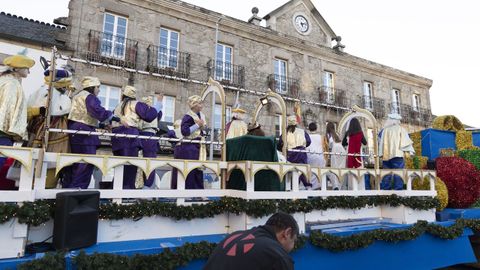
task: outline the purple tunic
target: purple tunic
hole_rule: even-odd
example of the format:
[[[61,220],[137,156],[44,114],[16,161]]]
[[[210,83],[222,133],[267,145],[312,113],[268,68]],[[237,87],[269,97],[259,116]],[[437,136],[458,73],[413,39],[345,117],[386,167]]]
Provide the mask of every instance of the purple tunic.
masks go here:
[[[159,147],[159,145],[158,140],[156,140],[142,139],[143,157],[152,158],[156,158]],[[145,186],[151,187],[152,186],[155,179],[155,171],[153,171],[144,182]],[[141,136],[142,135],[149,136],[155,136],[155,133],[151,132],[140,131]]]
[[[142,145],[141,139],[135,138],[120,138],[112,137],[111,141],[113,154],[116,156],[123,156],[138,157],[138,152]],[[146,104],[142,102],[137,102],[135,107],[135,111],[138,115],[140,119],[147,122],[151,122],[156,119],[159,114],[155,108],[151,107]],[[135,189],[135,182],[137,171],[137,167],[133,165],[124,165],[124,174],[123,189]],[[128,127],[120,126],[112,130],[113,133],[136,135],[138,135],[141,133],[137,127]]]
[[[101,106],[101,102],[95,95],[91,94],[86,97],[86,106],[88,114],[92,117],[102,122],[108,119],[112,116],[112,112],[107,110]],[[90,136],[86,135],[74,134],[70,134],[70,144],[83,145],[100,145],[100,141],[97,135],[93,135]],[[75,121],[69,120],[68,124],[68,128],[73,130],[94,131],[96,127],[88,125]]]
[[[161,115],[161,112],[157,113],[156,109],[142,102],[137,102],[135,107],[135,111],[141,119],[147,122],[151,122],[156,119],[159,114]],[[141,140],[132,138],[120,138],[112,137],[111,141],[112,145],[112,151],[116,151],[122,149],[126,147],[135,148],[141,148]],[[112,130],[113,133],[125,134],[136,135],[140,135],[139,129],[135,127],[128,127],[120,126]]]
[[[308,164],[308,157],[306,152],[295,152],[287,151],[287,161],[292,162],[290,163],[304,164]],[[303,146],[299,146],[292,149],[301,150],[305,150],[311,143],[311,139],[308,133],[304,131],[306,143],[306,147]],[[305,175],[301,174],[299,178],[299,179],[305,187],[310,186],[312,186],[312,184],[308,183],[306,178]],[[283,141],[281,136],[280,138],[278,148],[282,149],[283,145]]]
[[[194,143],[187,143],[183,142],[177,146],[174,153],[174,157],[177,159],[181,159],[198,160],[200,152],[200,144]],[[204,189],[203,180],[203,172],[198,169],[193,169],[188,175],[186,179],[186,189]],[[196,124],[194,120],[190,115],[185,115],[182,120],[181,127],[181,132],[183,136],[190,136],[190,127]],[[199,140],[202,138],[198,137],[194,139]]]
[[[90,182],[94,167],[93,165],[85,163],[74,163],[71,167],[71,175],[66,177],[62,185],[65,188],[76,188],[87,189]],[[94,135],[90,136],[77,134],[69,134],[70,140],[71,152],[78,154],[96,154],[96,149],[100,142],[98,136]],[[112,112],[107,110],[101,106],[100,100],[95,95],[91,94],[87,96],[85,104],[88,114],[92,117],[102,122],[107,120],[112,116]],[[68,129],[91,131],[95,131],[96,127],[87,125],[86,124],[70,120],[68,123]]]

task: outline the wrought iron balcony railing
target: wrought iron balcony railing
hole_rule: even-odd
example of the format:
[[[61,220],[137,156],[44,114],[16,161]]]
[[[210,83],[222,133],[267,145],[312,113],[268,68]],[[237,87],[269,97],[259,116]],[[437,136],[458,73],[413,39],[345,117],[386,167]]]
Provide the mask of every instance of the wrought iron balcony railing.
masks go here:
[[[427,127],[431,125],[432,117],[431,111],[427,109],[419,108],[415,108],[410,105],[404,104],[394,103],[390,103],[390,113],[396,113],[400,114],[402,118],[401,122],[419,126],[423,126]]]
[[[297,79],[284,76],[281,76],[277,74],[270,74],[267,78],[268,87],[272,90],[277,92],[277,93],[294,97],[298,97],[300,89],[299,80]]]
[[[326,86],[322,86],[318,88],[319,92],[319,102],[324,103],[341,107],[348,107],[350,103],[345,90],[343,90],[331,87]]]
[[[385,116],[385,101],[382,99],[365,95],[364,95],[360,97],[360,99],[359,106],[364,108],[372,112],[376,119],[383,119]]]
[[[214,65],[215,60],[211,59],[207,63],[208,73],[208,77],[211,77],[220,82],[221,84],[231,86],[243,88],[245,87],[245,66],[235,65],[231,63],[220,61],[216,61],[215,68]]]
[[[190,72],[190,54],[176,50],[166,48],[153,45],[149,45],[147,49],[147,71],[161,74],[183,78],[189,78]]]
[[[98,62],[119,66],[131,68],[136,68],[136,64],[138,49],[138,41],[133,40],[120,36],[114,35],[110,33],[103,32],[92,30],[89,31],[88,38],[88,47],[86,56],[88,60]]]

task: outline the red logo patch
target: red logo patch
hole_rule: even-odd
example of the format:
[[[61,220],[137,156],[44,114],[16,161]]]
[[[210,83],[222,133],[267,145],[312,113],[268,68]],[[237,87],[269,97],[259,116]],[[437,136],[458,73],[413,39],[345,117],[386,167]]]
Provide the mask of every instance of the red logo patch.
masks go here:
[[[255,237],[254,235],[250,233],[241,239],[241,240],[227,248],[235,239],[239,238],[239,237],[243,234],[239,233],[231,236],[227,239],[225,241],[223,245],[224,249],[228,250],[226,254],[227,256],[231,256],[232,257],[237,255],[237,248],[240,247],[240,253],[241,251],[243,255],[247,253],[254,247],[255,243],[254,244]]]

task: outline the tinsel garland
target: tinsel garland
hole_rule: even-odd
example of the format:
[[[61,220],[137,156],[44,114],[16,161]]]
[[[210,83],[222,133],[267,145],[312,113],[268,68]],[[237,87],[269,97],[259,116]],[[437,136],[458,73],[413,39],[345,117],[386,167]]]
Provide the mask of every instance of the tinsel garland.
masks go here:
[[[402,205],[418,210],[426,210],[438,207],[439,203],[438,199],[426,197],[402,197],[395,195],[387,196],[335,196],[324,198],[319,197],[317,198],[292,200],[247,200],[235,198],[224,197],[217,201],[212,201],[205,204],[200,204],[188,206],[178,206],[172,203],[161,203],[154,201],[144,201],[128,205],[120,205],[114,204],[102,205],[100,209],[100,218],[109,219],[137,218],[147,216],[159,216],[172,218],[178,220],[182,219],[189,220],[196,218],[206,218],[225,213],[229,213],[238,214],[243,213],[256,218],[260,218],[281,211],[288,213],[293,213],[302,212],[307,213],[316,210],[326,210],[334,208],[349,209],[359,209],[368,206],[373,206],[388,205],[394,207]]]
[[[449,240],[455,239],[462,235],[465,228],[469,228],[476,232],[480,231],[480,220],[475,220],[457,219],[453,225],[447,227],[435,224],[430,224],[425,221],[419,221],[412,226],[406,229],[392,229],[394,230],[379,229],[347,236],[337,236],[319,231],[313,231],[310,235],[309,240],[313,245],[333,251],[337,252],[351,250],[355,250],[367,247],[377,241],[384,241],[394,243],[402,241],[413,240],[425,233],[429,233],[431,235],[442,239]]]
[[[422,145],[421,141],[422,139],[421,132],[413,132],[415,133],[410,133],[409,135],[412,141],[413,141],[413,145],[414,149],[416,155],[421,156],[422,154]]]
[[[427,166],[428,157],[420,156],[410,156],[405,158],[405,168],[410,169],[425,169]]]
[[[464,219],[457,219],[453,225],[447,227],[435,224],[430,224],[425,221],[420,221],[408,228],[404,229],[390,229],[392,230],[379,229],[347,236],[337,236],[319,231],[312,231],[308,239],[313,245],[335,252],[349,251],[367,247],[377,241],[384,241],[392,243],[403,241],[413,240],[426,233],[444,240],[451,240],[460,237],[463,233],[465,228],[469,228],[476,232],[480,232],[480,220]],[[174,269],[180,266],[185,266],[190,262],[197,259],[207,259],[215,248],[216,244],[203,241],[196,243],[188,243],[173,250],[166,248],[162,253],[151,255],[141,255],[127,256],[103,253],[96,253],[92,255],[86,255],[83,250],[73,260],[73,264],[78,270],[90,269]],[[19,266],[19,270],[26,270],[49,269],[56,270],[64,269],[65,263],[64,253],[48,254],[42,258],[25,263]],[[296,250],[302,248],[305,244],[307,240],[306,236],[300,236],[295,246]]]
[[[480,169],[480,149],[476,148],[478,149],[471,149],[458,151],[458,156],[468,161],[474,165],[479,171]]]
[[[440,203],[438,207],[437,206],[437,211],[442,211],[448,204],[448,190],[446,184],[438,177],[436,177],[435,182],[435,189],[437,192],[437,199],[438,197]],[[421,178],[417,177],[412,181],[412,188],[415,190],[430,190],[430,186],[429,177],[427,176],[423,178],[425,179],[419,179]]]
[[[197,204],[185,206],[156,201],[142,201],[131,204],[120,205],[112,203],[100,205],[100,218],[109,220],[130,219],[139,219],[143,217],[156,216],[166,217],[178,220],[189,220],[197,218],[207,218],[226,213],[238,214],[245,213],[250,216],[258,218],[270,215],[278,211],[290,213],[302,212],[307,213],[316,210],[326,210],[335,208],[348,209],[359,209],[368,206],[388,205],[394,207],[402,205],[418,210],[426,210],[439,207],[439,202],[437,198],[425,197],[402,197],[395,195],[387,196],[335,196],[324,198],[319,198],[291,200],[248,200],[236,198],[224,197],[215,201],[210,201],[204,204]],[[21,205],[0,203],[0,214],[2,223],[12,218],[17,217],[21,223],[37,226],[53,218],[55,205],[53,201],[35,201]]]
[[[440,116],[436,117],[433,121],[432,126],[435,129],[451,131],[457,131],[464,130],[464,127],[462,123],[459,119],[452,115],[443,115],[445,116]]]
[[[473,142],[472,133],[471,131],[459,130],[461,131],[457,131],[456,135],[456,139],[455,139],[457,150],[475,149],[476,147],[473,146]]]
[[[441,178],[445,183],[448,189],[449,202],[448,207],[455,208],[467,208],[479,199],[480,195],[480,172],[471,162],[459,157],[440,157],[436,159],[437,176]]]

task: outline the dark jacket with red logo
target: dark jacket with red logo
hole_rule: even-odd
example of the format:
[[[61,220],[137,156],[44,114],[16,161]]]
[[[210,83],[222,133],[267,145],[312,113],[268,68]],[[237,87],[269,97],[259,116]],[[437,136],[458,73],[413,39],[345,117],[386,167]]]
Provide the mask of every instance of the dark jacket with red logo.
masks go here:
[[[220,270],[224,269],[233,270],[290,270],[294,269],[293,260],[277,240],[274,231],[267,226],[261,226],[245,231],[237,231],[227,236],[224,240],[220,242],[211,255],[203,270]]]

